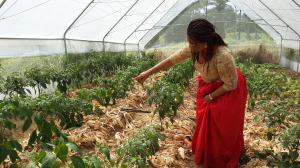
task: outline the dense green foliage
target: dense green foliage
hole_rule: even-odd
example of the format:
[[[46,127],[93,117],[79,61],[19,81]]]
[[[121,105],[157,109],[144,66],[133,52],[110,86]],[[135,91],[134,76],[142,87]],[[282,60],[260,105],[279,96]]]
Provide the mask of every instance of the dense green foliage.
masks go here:
[[[87,59],[84,59],[77,61],[65,63],[64,68],[59,68],[51,66],[42,66],[38,64],[32,67],[27,68],[24,72],[13,72],[12,74],[8,75],[6,79],[2,81],[0,79],[0,92],[6,96],[11,97],[15,95],[31,94],[30,88],[34,89],[35,93],[41,94],[43,88],[44,90],[51,84],[55,84],[57,89],[62,93],[66,93],[69,87],[81,87],[82,83],[87,83],[92,81],[100,76],[105,76],[113,74],[116,70],[123,70],[132,64],[133,60],[137,60],[137,57],[132,55],[125,56],[121,53],[114,55],[107,53],[97,53],[92,51],[86,55]]]
[[[12,163],[10,167],[17,166],[16,160],[21,160],[16,151],[22,151],[22,147],[19,142],[13,139],[9,138],[9,131],[17,127],[11,118],[24,121],[22,131],[26,132],[33,122],[37,125],[37,129],[32,131],[27,145],[31,146],[36,143],[41,145],[41,151],[37,153],[30,153],[30,157],[33,162],[28,163],[25,167],[34,167],[40,164],[44,167],[60,167],[60,164],[54,160],[59,159],[65,164],[69,148],[77,152],[80,156],[70,156],[73,167],[82,167],[84,163],[83,157],[79,148],[75,143],[69,142],[66,134],[62,133],[62,129],[81,126],[83,116],[92,113],[99,115],[104,114],[100,108],[95,108],[90,104],[91,98],[93,98],[100,102],[105,106],[111,103],[115,103],[116,98],[124,98],[128,90],[133,89],[133,77],[157,63],[153,58],[153,54],[144,54],[142,58],[138,59],[137,57],[130,56],[126,58],[119,58],[116,64],[111,65],[108,58],[105,64],[101,64],[101,68],[96,64],[101,62],[96,62],[103,58],[103,56],[96,56],[97,58],[91,57],[90,59],[79,61],[67,65],[65,71],[58,71],[64,75],[61,80],[66,80],[69,75],[72,82],[64,83],[65,89],[58,88],[62,93],[57,92],[51,93],[40,93],[38,97],[34,98],[26,95],[25,88],[26,82],[21,83],[18,81],[35,81],[35,84],[44,87],[45,81],[48,82],[50,78],[59,76],[56,71],[55,75],[45,77],[43,72],[48,72],[50,69],[30,69],[33,71],[26,71],[23,77],[20,72],[18,80],[11,84],[11,90],[7,89],[11,93],[10,98],[5,98],[0,104],[0,131],[0,153],[1,151],[0,163],[4,164],[4,160],[9,156]],[[80,92],[81,97],[71,99],[64,96],[67,86],[79,86],[74,84],[75,82],[82,83],[82,82],[91,80],[99,86],[92,89],[82,89]],[[149,133],[150,139],[150,146],[154,142],[154,151],[159,149],[156,135]],[[99,75],[90,79],[90,74],[86,79],[77,74],[84,71]],[[151,164],[150,160],[141,159],[137,159],[136,164],[141,165],[147,163]],[[111,75],[111,73],[116,73],[113,77],[108,78],[104,75]],[[142,156],[144,156],[144,152],[145,146],[142,151]],[[91,66],[90,62],[94,63],[96,66]],[[54,135],[60,139],[53,139]],[[119,70],[124,68],[128,68],[123,71]],[[54,154],[46,154],[51,151]],[[16,90],[18,94],[13,95]],[[92,97],[96,94],[99,97]],[[31,78],[36,74],[36,78]],[[103,147],[101,151],[106,151]],[[150,151],[151,155],[155,153]],[[121,158],[125,157],[123,153]],[[132,164],[136,162],[131,160]]]
[[[273,72],[270,72],[270,69],[281,69],[281,66],[270,64],[256,64],[249,60],[244,63],[239,63],[237,64],[246,77],[247,81],[249,95],[248,102],[248,108],[253,111],[257,108],[264,110],[264,112],[260,113],[256,116],[256,120],[261,122],[268,127],[268,133],[266,134],[266,138],[274,143],[278,143],[284,147],[285,151],[276,154],[272,149],[266,149],[263,151],[258,151],[252,156],[268,160],[268,166],[273,167],[277,166],[287,168],[295,168],[300,166],[300,162],[295,160],[299,159],[300,145],[300,130],[299,132],[300,124],[299,125],[300,117],[300,107],[299,103],[300,99],[300,80],[293,80],[284,74],[277,74]]]
[[[193,77],[195,70],[194,66],[192,66],[192,60],[190,59],[182,63],[174,66],[168,71],[164,73],[164,75],[161,80],[157,80],[153,86],[146,86],[145,88],[150,96],[148,102],[150,106],[154,103],[156,108],[154,114],[158,113],[161,119],[163,119],[168,116],[173,124],[173,119],[172,117],[177,115],[177,110],[179,106],[183,101],[183,92],[185,88],[189,86],[189,79]],[[166,122],[167,127],[169,122]]]

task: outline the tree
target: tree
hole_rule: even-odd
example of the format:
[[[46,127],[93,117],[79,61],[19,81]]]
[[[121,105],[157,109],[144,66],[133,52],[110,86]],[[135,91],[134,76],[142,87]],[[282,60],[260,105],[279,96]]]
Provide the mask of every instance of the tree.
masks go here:
[[[229,27],[235,30],[235,24],[230,24],[232,20],[236,20],[237,15],[234,11],[233,5],[228,5],[228,0],[210,0],[202,1],[204,0],[199,0],[190,5],[177,16],[164,28],[145,46],[150,47],[154,44],[159,44],[160,46],[172,43],[177,43],[181,42],[186,41],[186,33],[187,27],[190,21],[197,18],[205,18],[210,21],[218,28],[217,31],[224,39],[225,37],[225,27]],[[225,23],[229,21],[229,24]]]
[[[207,10],[208,8],[207,15],[207,20],[211,21],[217,28],[217,33],[224,38],[226,38],[226,34],[225,31],[226,27],[224,26],[229,26],[231,27],[235,25],[233,24],[227,24],[225,23],[230,22],[236,19],[236,14],[234,11],[234,10],[233,6],[227,4],[229,0],[210,0],[208,3],[208,5]]]

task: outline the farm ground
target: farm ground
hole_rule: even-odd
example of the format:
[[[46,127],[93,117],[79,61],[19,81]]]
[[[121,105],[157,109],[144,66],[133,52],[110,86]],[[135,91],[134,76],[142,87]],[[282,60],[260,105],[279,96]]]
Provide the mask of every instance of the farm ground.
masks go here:
[[[135,86],[136,89],[129,92],[127,98],[118,100],[116,105],[105,107],[101,107],[96,101],[92,104],[101,108],[106,114],[101,116],[89,115],[85,116],[81,127],[72,128],[63,131],[70,134],[69,140],[78,144],[84,153],[94,151],[97,143],[106,144],[113,154],[117,146],[126,142],[132,135],[135,131],[143,126],[151,124],[161,124],[156,114],[152,120],[152,113],[134,113],[121,111],[121,108],[131,108],[145,110],[154,112],[155,106],[150,107],[147,102],[147,94],[140,84],[136,83]],[[190,80],[190,86],[184,91],[184,102],[180,105],[177,116],[174,123],[169,125],[169,128],[165,128],[163,132],[165,135],[165,141],[160,141],[161,149],[151,159],[154,164],[157,168],[194,168],[198,167],[194,163],[193,156],[190,147],[190,142],[195,126],[195,122],[187,117],[195,117],[195,93],[197,85],[197,76],[196,72],[194,78]],[[246,154],[250,154],[257,150],[265,148],[272,149],[276,151],[280,151],[283,149],[279,146],[275,146],[264,137],[268,129],[253,120],[254,116],[262,111],[258,110],[253,111],[246,111],[245,115],[244,136],[247,150]],[[24,133],[22,133],[21,128],[22,123],[18,122],[17,129],[13,133],[13,137],[21,141],[24,148],[26,146],[30,132],[35,128],[33,127]],[[246,165],[240,165],[239,168],[267,168],[266,162],[257,159],[253,159]],[[272,70],[280,73],[284,73],[296,80],[300,80],[300,73],[288,70]],[[24,152],[20,154],[21,157],[25,156],[27,151],[36,151],[40,148],[36,146],[30,149],[26,148]],[[71,89],[67,96],[71,98],[77,96],[77,89]],[[151,83],[151,77],[145,83]],[[154,75],[157,76],[162,75],[160,72]],[[26,162],[26,158],[22,161]],[[87,85],[86,87],[91,87]]]

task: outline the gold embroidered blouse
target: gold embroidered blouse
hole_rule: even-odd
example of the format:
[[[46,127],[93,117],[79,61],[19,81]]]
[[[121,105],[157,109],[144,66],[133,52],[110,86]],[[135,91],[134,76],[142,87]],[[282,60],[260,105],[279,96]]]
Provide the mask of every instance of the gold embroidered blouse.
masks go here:
[[[196,61],[194,65],[195,67],[202,77],[202,79],[206,82],[222,81],[225,83],[222,85],[224,89],[228,91],[233,90],[237,87],[237,76],[236,67],[233,56],[231,51],[228,47],[224,46],[218,46],[217,50],[215,54],[212,58],[209,63],[203,64],[205,63],[202,64]],[[193,56],[188,45],[186,45],[181,49],[177,51],[168,58],[174,65],[179,63]]]

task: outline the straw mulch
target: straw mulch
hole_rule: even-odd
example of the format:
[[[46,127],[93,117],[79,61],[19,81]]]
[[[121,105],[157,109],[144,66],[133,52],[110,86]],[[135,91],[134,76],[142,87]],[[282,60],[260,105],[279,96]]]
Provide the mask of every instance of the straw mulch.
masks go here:
[[[92,115],[85,116],[83,126],[79,128],[72,128],[65,131],[71,135],[69,140],[75,142],[82,147],[82,150],[87,152],[94,149],[96,143],[102,143],[107,145],[112,152],[120,145],[126,142],[136,130],[146,125],[152,124],[160,124],[157,114],[152,120],[153,114],[141,113],[132,113],[121,111],[120,108],[131,108],[152,111],[154,111],[155,107],[149,107],[147,100],[147,94],[140,84],[135,84],[136,89],[129,92],[127,98],[118,100],[116,105],[105,107],[101,107],[98,103],[94,102],[94,106],[99,106],[106,114],[100,117]],[[175,122],[163,131],[165,135],[165,141],[160,141],[161,149],[151,159],[154,164],[158,168],[195,168],[198,166],[194,164],[193,155],[190,147],[190,143],[195,126],[195,122],[187,117],[195,117],[195,101],[197,82],[197,72],[194,77],[190,82],[190,86],[184,91],[184,102],[179,106],[178,115],[175,119]],[[265,148],[274,148],[271,143],[266,140],[264,136],[267,132],[266,127],[260,127],[260,123],[254,122],[253,118],[259,112],[246,112],[245,121],[245,143],[248,153]],[[261,161],[257,159],[253,159],[246,165],[241,165],[240,168],[262,168],[267,167],[265,161]],[[159,76],[163,74],[157,73],[147,80],[146,83],[152,82],[154,76]],[[168,121],[167,117],[164,121]]]
[[[97,142],[107,145],[112,154],[118,146],[128,141],[128,140],[136,130],[146,125],[155,124],[160,124],[157,114],[153,117],[153,113],[138,113],[126,112],[119,110],[122,108],[131,108],[145,110],[154,112],[155,106],[150,107],[147,102],[147,94],[140,84],[136,83],[135,86],[136,89],[128,92],[128,97],[124,99],[119,99],[116,105],[112,105],[107,107],[100,106],[97,102],[93,102],[93,105],[101,108],[106,114],[100,116],[92,115],[84,116],[82,127],[75,127],[63,131],[70,134],[69,140],[78,144],[84,153],[92,151],[95,151]],[[165,128],[163,132],[165,135],[165,141],[160,141],[161,150],[151,157],[151,160],[157,168],[196,168],[190,146],[190,142],[192,137],[195,126],[195,122],[187,117],[195,117],[195,101],[197,82],[197,72],[190,81],[190,86],[184,91],[184,102],[180,105],[177,116],[174,123],[169,125],[169,128]],[[245,126],[244,131],[245,145],[247,149],[247,155],[257,150],[261,150],[265,148],[272,149],[276,151],[283,151],[282,147],[274,145],[274,142],[269,142],[266,138],[267,128],[261,126],[261,123],[254,122],[254,116],[262,111],[246,112],[245,119]],[[246,165],[240,165],[239,168],[267,168],[265,160],[253,159]],[[21,129],[17,129],[13,135],[15,139],[19,139],[22,143],[23,147],[26,146],[29,136],[30,131],[35,128],[30,128],[30,130],[22,134]],[[71,89],[67,97],[77,97],[77,89]],[[151,83],[155,76],[164,75],[160,73],[156,73],[145,82],[147,83]],[[25,151],[38,151],[39,149],[37,145],[34,149],[25,149]],[[22,128],[21,123],[17,128]],[[22,153],[21,157],[26,154]],[[167,117],[164,121],[168,121]]]

